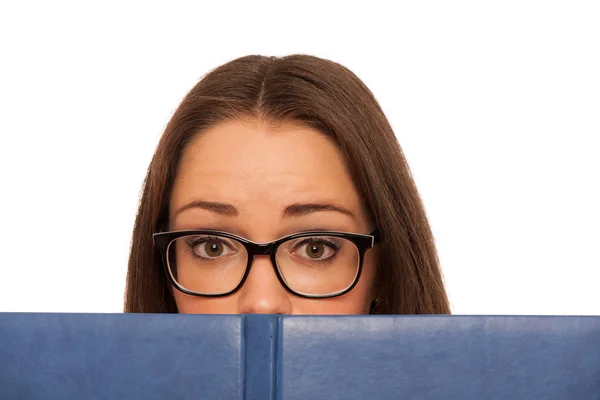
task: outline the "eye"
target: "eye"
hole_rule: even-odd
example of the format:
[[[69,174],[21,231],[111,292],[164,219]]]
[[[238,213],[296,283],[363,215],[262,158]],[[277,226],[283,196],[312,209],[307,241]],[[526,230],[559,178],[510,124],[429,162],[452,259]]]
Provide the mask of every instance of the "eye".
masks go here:
[[[307,238],[296,245],[292,253],[293,255],[313,261],[324,261],[334,257],[341,246],[332,240],[324,238]]]
[[[220,243],[212,241],[209,241],[205,242],[203,247],[206,254],[211,257],[216,257],[221,256],[224,250],[224,247],[222,243]]]
[[[234,248],[226,243],[222,238],[210,237],[198,237],[189,240],[187,244],[195,256],[204,259],[215,259],[233,254],[237,252]]]
[[[312,243],[314,244],[309,244],[305,245],[306,253],[307,254],[309,258],[317,259],[321,257],[325,253],[326,249],[324,244],[319,243]]]

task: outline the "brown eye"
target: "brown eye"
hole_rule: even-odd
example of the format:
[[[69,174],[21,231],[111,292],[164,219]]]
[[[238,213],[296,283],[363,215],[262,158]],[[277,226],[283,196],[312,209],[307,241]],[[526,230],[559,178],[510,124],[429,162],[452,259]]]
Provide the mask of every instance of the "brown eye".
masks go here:
[[[316,259],[320,258],[324,253],[325,251],[325,247],[323,244],[319,243],[310,243],[306,245],[306,254],[307,254],[309,258]]]
[[[218,257],[222,255],[223,253],[223,244],[215,241],[207,241],[204,246],[204,249],[206,253],[209,257]]]
[[[226,238],[218,236],[205,236],[199,235],[197,236],[187,236],[178,241],[181,243],[190,251],[190,255],[194,257],[198,260],[211,261],[216,261],[237,254],[242,244],[236,244],[236,242]]]

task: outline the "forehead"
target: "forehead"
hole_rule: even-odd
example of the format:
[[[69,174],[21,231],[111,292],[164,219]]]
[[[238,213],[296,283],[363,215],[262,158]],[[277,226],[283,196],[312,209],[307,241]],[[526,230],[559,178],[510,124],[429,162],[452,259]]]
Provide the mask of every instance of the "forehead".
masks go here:
[[[233,175],[254,176],[256,172],[275,176],[279,173],[321,171],[325,168],[335,168],[338,173],[346,167],[336,145],[331,138],[312,128],[293,123],[269,124],[254,120],[243,120],[223,123],[217,125],[199,135],[191,143],[183,154],[182,167],[189,169],[200,167],[204,170],[218,171]]]
[[[176,178],[171,199],[171,210],[198,199],[231,203],[243,212],[245,207],[256,212],[266,208],[275,212],[291,203],[322,201],[333,201],[345,207],[358,211],[361,203],[339,148],[331,138],[310,127],[292,123],[268,124],[255,120],[239,120],[219,124],[199,134],[186,148]]]

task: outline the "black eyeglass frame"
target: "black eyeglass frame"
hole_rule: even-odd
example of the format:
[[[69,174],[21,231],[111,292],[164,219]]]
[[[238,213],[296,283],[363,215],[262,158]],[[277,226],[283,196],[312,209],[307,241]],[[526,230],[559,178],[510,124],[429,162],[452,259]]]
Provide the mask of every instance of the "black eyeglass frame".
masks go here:
[[[189,295],[204,297],[223,297],[233,294],[243,286],[249,274],[255,255],[268,255],[279,281],[287,291],[295,295],[306,298],[331,298],[341,296],[351,291],[358,284],[362,271],[365,252],[379,242],[379,232],[376,228],[369,235],[334,231],[312,231],[302,232],[286,236],[271,242],[257,243],[236,235],[226,232],[210,230],[189,230],[153,233],[153,244],[160,250],[163,266],[170,281],[179,291]],[[343,238],[353,243],[359,251],[359,260],[358,271],[352,284],[347,288],[341,291],[325,295],[312,295],[295,291],[288,286],[281,274],[277,265],[276,254],[278,248],[287,241],[305,237],[313,237],[316,236],[327,236]],[[181,286],[174,278],[169,268],[168,261],[168,248],[173,241],[181,237],[195,235],[220,236],[235,240],[243,245],[248,255],[248,260],[244,274],[238,285],[232,290],[226,293],[210,294],[191,291]]]

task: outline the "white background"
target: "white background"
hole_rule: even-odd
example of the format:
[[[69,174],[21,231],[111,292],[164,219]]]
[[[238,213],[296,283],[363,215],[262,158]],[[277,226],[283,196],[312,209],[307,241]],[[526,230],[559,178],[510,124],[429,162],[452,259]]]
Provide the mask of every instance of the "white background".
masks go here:
[[[0,15],[0,311],[121,312],[129,242],[144,173],[165,125],[185,93],[210,69],[246,54],[283,55],[302,52],[331,59],[349,67],[370,87],[382,105],[402,145],[423,198],[433,228],[454,314],[600,314],[600,3],[593,1],[496,1],[372,2],[237,2],[2,2]]]

